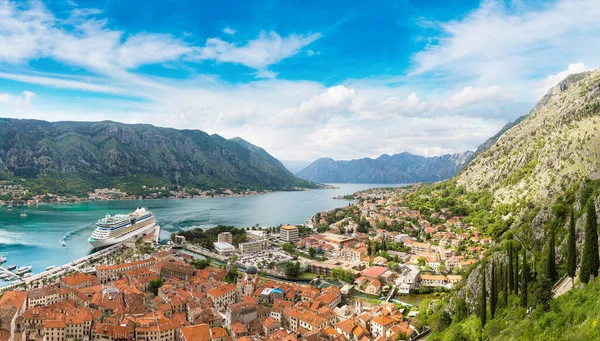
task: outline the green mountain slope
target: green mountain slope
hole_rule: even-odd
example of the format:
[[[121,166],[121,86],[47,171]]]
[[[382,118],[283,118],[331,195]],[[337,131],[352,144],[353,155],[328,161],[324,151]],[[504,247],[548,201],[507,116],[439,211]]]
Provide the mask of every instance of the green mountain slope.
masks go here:
[[[464,279],[453,292],[434,303],[427,302],[421,306],[420,320],[434,329],[431,340],[600,340],[600,312],[596,307],[598,303],[598,280],[585,284],[575,282],[575,288],[561,297],[552,299],[553,271],[549,270],[554,263],[558,280],[567,274],[568,238],[571,221],[574,225],[574,254],[579,266],[582,261],[586,226],[590,226],[588,209],[599,211],[600,193],[600,69],[590,72],[571,75],[549,91],[528,115],[520,119],[480,148],[473,160],[452,180],[434,186],[424,187],[407,200],[406,205],[430,205],[431,198],[465,212],[465,221],[495,240],[481,262],[466,271]],[[487,323],[483,327],[481,317],[482,271],[486,272],[486,296],[491,297],[491,263],[501,270],[495,278],[509,277],[502,272],[510,268],[508,258],[511,253],[520,255],[519,293],[510,291],[504,304],[502,288],[496,316],[492,318],[489,302],[487,308]],[[522,265],[525,254],[529,269],[523,277]],[[525,277],[527,285],[522,286]]]
[[[209,135],[199,130],[179,130],[140,124],[125,124],[114,122],[49,122],[34,120],[0,119],[0,171],[3,175],[28,179],[38,185],[37,190],[66,191],[61,186],[68,184],[78,184],[71,189],[81,191],[104,186],[115,186],[139,182],[182,185],[200,188],[287,189],[294,187],[315,187],[312,183],[297,178],[264,150],[240,139],[227,140],[217,135]]]
[[[323,158],[315,161],[296,175],[301,178],[313,181],[327,183],[403,183],[432,182],[447,179],[455,175],[458,170],[462,168],[474,152],[469,152],[432,157],[417,156],[406,152],[393,155],[382,155],[376,159],[366,158],[347,161],[338,161],[328,158]]]
[[[597,179],[600,175],[600,111],[600,69],[596,71],[572,75],[550,90],[535,107],[530,114],[508,129],[486,150],[478,154],[457,177],[458,184],[464,185],[470,190],[486,189],[493,192],[497,202],[508,203],[521,202],[550,202],[576,182],[584,178]]]

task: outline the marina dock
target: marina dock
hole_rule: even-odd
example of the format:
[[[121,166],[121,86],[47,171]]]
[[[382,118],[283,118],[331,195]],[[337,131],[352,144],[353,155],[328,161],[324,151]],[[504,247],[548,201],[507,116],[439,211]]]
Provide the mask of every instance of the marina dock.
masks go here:
[[[7,276],[5,279],[5,280],[10,281],[16,279],[20,279],[20,276],[17,275],[11,271],[2,266],[0,266],[0,272],[7,275]]]

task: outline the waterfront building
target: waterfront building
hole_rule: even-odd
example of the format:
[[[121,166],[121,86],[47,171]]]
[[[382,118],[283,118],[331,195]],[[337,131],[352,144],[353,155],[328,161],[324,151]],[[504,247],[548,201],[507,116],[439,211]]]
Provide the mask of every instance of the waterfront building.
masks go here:
[[[295,243],[299,238],[299,232],[298,227],[289,225],[285,225],[280,227],[280,240],[285,243]]]
[[[223,242],[227,243],[232,244],[233,242],[232,234],[229,232],[218,233],[218,242]]]
[[[257,252],[268,248],[268,240],[266,239],[260,239],[262,240],[251,241],[240,243],[239,246],[240,253]]]
[[[219,255],[225,256],[229,256],[234,253],[235,248],[233,245],[228,242],[220,241],[213,243],[215,250]]]
[[[340,249],[346,247],[355,240],[355,238],[347,236],[331,233],[324,233],[320,235],[322,236],[324,241],[337,249]]]
[[[156,263],[156,259],[152,256],[151,258],[134,262],[128,263],[109,266],[103,265],[98,265],[96,269],[96,275],[99,281],[103,284],[109,282],[118,280],[124,272],[135,269],[144,267],[148,267]]]

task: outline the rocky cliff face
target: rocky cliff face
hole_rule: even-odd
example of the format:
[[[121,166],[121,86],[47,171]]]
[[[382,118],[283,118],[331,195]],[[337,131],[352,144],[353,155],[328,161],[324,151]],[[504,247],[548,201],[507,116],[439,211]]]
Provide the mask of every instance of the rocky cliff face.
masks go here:
[[[513,126],[509,127],[491,146],[486,146],[465,168],[457,178],[458,183],[464,185],[470,190],[490,189],[499,203],[528,202],[539,203],[550,202],[576,182],[586,178],[595,179],[600,178],[600,69],[591,72],[571,75],[549,91],[538,103],[529,115]]]
[[[347,161],[338,161],[328,158],[319,159],[297,174],[301,178],[313,181],[327,183],[405,183],[428,182],[443,180],[451,177],[461,168],[474,152],[468,151],[464,153],[446,155],[434,157],[425,157],[413,155],[407,152],[393,155],[383,155],[376,159],[367,158]]]
[[[97,182],[134,176],[148,176],[164,179],[170,183],[203,187],[225,187],[282,189],[294,186],[315,186],[308,182],[297,178],[283,167],[281,163],[263,150],[240,139],[228,140],[216,135],[210,135],[198,130],[180,130],[156,127],[149,125],[130,125],[113,122],[49,122],[32,120],[0,119],[0,172],[17,177],[32,178],[43,176],[72,176],[83,179],[93,185]]]

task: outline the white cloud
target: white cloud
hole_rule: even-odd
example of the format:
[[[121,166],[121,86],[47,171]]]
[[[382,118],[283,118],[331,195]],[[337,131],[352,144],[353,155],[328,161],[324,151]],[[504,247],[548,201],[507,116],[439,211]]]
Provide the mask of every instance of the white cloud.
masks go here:
[[[453,82],[468,80],[476,86],[483,87],[494,85],[514,89],[516,93],[522,93],[530,100],[531,93],[536,91],[527,86],[531,79],[539,79],[540,75],[546,75],[551,71],[560,70],[573,61],[574,55],[582,63],[596,65],[600,54],[600,5],[600,1],[580,0],[560,0],[531,7],[525,2],[509,2],[498,0],[485,0],[479,8],[459,20],[435,23],[440,32],[430,45],[414,56],[412,75],[422,75],[426,73],[433,73]]]
[[[352,103],[357,97],[354,89],[350,89],[340,85],[329,88],[324,92],[313,97],[303,102],[296,108],[286,108],[273,117],[270,122],[277,125],[309,125],[326,121],[334,117],[341,115],[348,115],[351,110]]]
[[[63,78],[48,76],[42,76],[19,74],[0,72],[0,78],[10,80],[12,80],[25,83],[41,85],[57,88],[66,89],[87,91],[100,93],[119,94],[132,94],[129,90],[109,85],[95,84],[91,82],[82,80],[65,79]]]
[[[587,71],[593,70],[593,68],[587,66],[583,63],[568,64],[568,68],[555,74],[551,74],[542,80],[537,82],[534,93],[535,97],[538,98],[542,97],[549,89],[553,87],[569,75],[582,72]]]
[[[0,78],[56,88],[139,97],[143,100],[84,97],[46,107],[26,95],[4,94],[5,111],[9,116],[57,120],[94,120],[111,119],[132,123],[148,123],[176,128],[199,129],[227,137],[240,136],[259,145],[277,157],[284,159],[310,160],[326,156],[343,159],[390,154],[406,151],[423,155],[436,155],[472,149],[495,133],[509,120],[526,113],[531,107],[531,93],[555,83],[568,73],[577,72],[597,63],[600,52],[600,26],[597,22],[597,2],[558,1],[534,10],[523,7],[505,7],[504,3],[485,1],[478,10],[457,21],[436,24],[442,32],[425,50],[415,56],[412,73],[399,77],[370,77],[327,87],[316,81],[282,81],[269,67],[296,54],[306,58],[320,53],[307,49],[321,34],[283,35],[273,32],[261,32],[256,39],[242,42],[217,38],[209,38],[204,46],[192,46],[183,38],[157,33],[129,34],[98,18],[101,14],[98,10],[76,8],[68,19],[59,20],[38,2],[26,8],[7,2],[0,2]],[[198,75],[188,79],[172,79],[143,75],[136,70],[143,65],[163,63],[175,68],[179,62],[211,61],[244,65],[252,69],[256,78],[252,82],[230,84],[212,74]],[[27,63],[39,58],[52,58],[71,68],[91,71],[92,75],[74,76],[37,73]]]
[[[223,30],[224,33],[229,35],[233,35],[237,32],[236,30],[229,27],[225,27]]]
[[[460,91],[451,96],[446,104],[447,107],[452,108],[461,108],[472,104],[491,99],[497,97],[501,94],[501,89],[497,86],[491,86],[483,88],[478,88],[471,86],[467,86]]]
[[[396,97],[392,97],[388,98],[381,103],[382,107],[386,110],[409,115],[413,114],[417,114],[423,112],[427,107],[427,103],[421,100],[415,92],[411,92],[405,99],[401,100]]]
[[[31,104],[31,101],[38,96],[34,93],[29,91],[24,91],[22,95],[23,96],[17,96],[6,93],[0,93],[0,104],[14,105],[15,106],[27,105]]]
[[[290,35],[286,37],[282,37],[275,32],[268,32],[262,31],[259,35],[257,39],[249,41],[243,45],[228,42],[224,41],[219,38],[211,38],[207,40],[205,46],[197,49],[198,55],[195,57],[200,60],[214,60],[218,62],[226,62],[240,64],[247,66],[254,69],[261,70],[284,59],[296,54],[303,48],[320,38],[322,34],[318,33],[305,36],[303,35]]]

